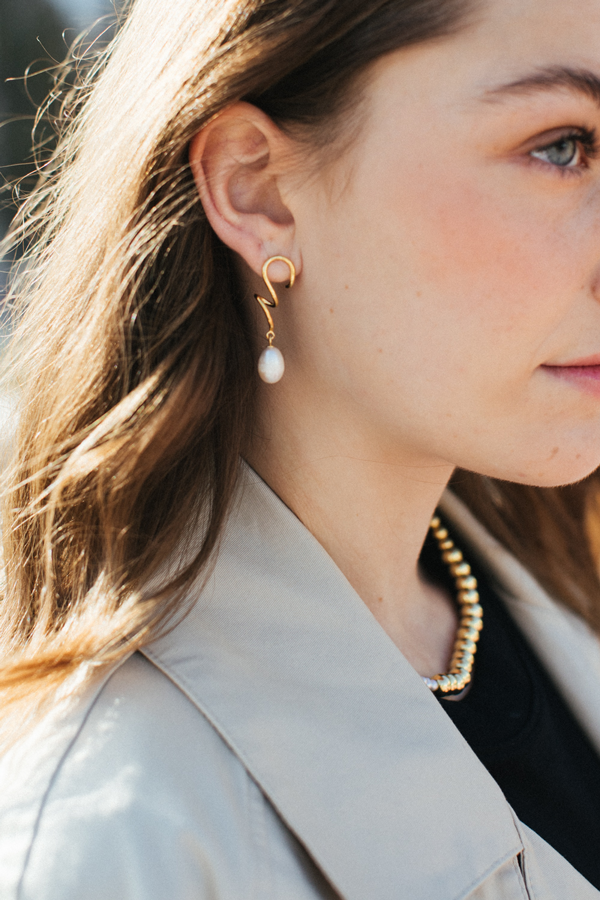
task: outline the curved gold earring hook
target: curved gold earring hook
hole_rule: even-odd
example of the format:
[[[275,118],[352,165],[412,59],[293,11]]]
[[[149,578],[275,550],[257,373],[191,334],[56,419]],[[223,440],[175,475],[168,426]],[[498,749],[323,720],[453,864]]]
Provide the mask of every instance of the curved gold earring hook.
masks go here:
[[[254,295],[264,312],[268,322],[269,330],[266,335],[270,347],[275,337],[274,328],[274,324],[270,309],[277,308],[279,301],[274,288],[268,276],[268,270],[271,264],[276,261],[282,261],[289,267],[290,273],[289,283],[284,286],[288,289],[294,285],[296,274],[294,263],[289,259],[283,256],[274,256],[266,260],[262,268],[262,276],[271,298],[266,299],[257,294]]]

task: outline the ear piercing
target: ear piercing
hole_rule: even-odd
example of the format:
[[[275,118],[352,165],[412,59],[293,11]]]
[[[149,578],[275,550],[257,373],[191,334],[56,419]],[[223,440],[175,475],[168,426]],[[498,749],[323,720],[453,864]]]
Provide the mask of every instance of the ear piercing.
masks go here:
[[[280,350],[272,345],[275,338],[274,324],[270,309],[277,308],[279,303],[277,295],[268,276],[268,270],[271,264],[276,261],[282,261],[289,267],[290,277],[286,288],[292,287],[295,281],[296,273],[294,263],[284,256],[273,256],[266,261],[262,268],[262,276],[270,296],[267,300],[258,294],[254,295],[264,312],[270,328],[266,334],[268,345],[262,352],[258,362],[258,372],[263,381],[270,384],[278,382],[282,378],[285,368],[284,358]]]

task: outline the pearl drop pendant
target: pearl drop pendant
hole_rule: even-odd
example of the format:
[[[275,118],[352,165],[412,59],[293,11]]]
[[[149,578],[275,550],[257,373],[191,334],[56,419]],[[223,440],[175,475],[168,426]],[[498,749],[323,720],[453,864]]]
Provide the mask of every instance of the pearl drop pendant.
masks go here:
[[[264,349],[259,358],[258,365],[258,370],[260,377],[265,383],[271,384],[279,382],[284,374],[285,366],[284,359],[281,352],[277,347],[269,346]]]

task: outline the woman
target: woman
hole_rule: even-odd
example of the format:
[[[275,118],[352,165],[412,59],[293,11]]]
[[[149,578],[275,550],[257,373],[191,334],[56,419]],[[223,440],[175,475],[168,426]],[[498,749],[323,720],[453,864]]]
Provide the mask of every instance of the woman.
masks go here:
[[[61,142],[13,237],[31,247],[13,291],[28,302],[12,354],[22,389],[20,420],[4,515],[6,585],[2,614],[4,712],[0,839],[2,898],[82,898],[405,898],[427,900],[600,897],[600,648],[600,594],[596,564],[600,446],[600,1],[317,0],[136,1],[112,44],[64,103]]]

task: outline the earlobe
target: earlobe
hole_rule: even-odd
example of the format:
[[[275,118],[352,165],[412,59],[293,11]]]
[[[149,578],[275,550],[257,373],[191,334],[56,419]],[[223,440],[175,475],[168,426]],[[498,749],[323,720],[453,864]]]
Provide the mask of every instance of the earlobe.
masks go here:
[[[294,217],[281,196],[281,181],[285,174],[285,161],[293,157],[287,144],[291,142],[264,113],[249,104],[240,102],[224,111],[194,138],[190,146],[189,161],[203,206],[211,226],[224,243],[240,255],[255,272],[260,275],[265,259],[275,255],[297,256],[294,250]]]

